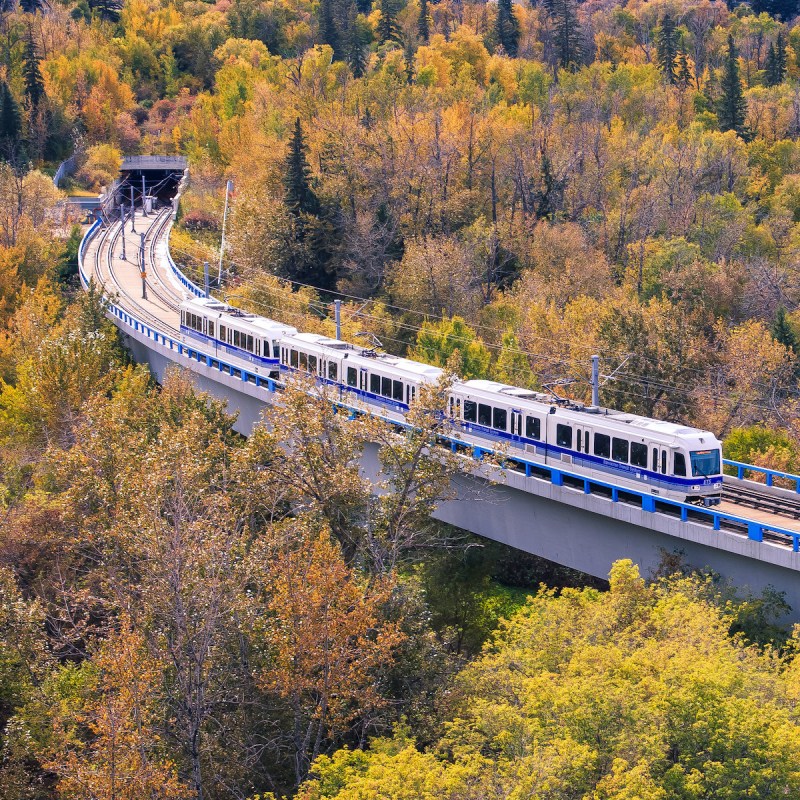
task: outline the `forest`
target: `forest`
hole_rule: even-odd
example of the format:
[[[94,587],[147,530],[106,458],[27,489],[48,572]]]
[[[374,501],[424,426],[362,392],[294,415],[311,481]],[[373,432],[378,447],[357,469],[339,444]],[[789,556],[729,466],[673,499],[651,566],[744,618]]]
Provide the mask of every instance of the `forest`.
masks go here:
[[[587,399],[592,354],[601,354],[603,404],[714,430],[732,458],[787,471],[800,471],[800,8],[791,0],[529,0],[0,0],[0,800],[323,800],[697,800],[800,797],[800,632],[778,624],[788,610],[781,594],[737,591],[713,572],[689,572],[679,553],[666,553],[656,575],[621,559],[602,582],[432,522],[462,462],[433,452],[446,380],[420,397],[406,438],[336,413],[324,390],[296,381],[248,440],[233,432],[234,417],[177,370],[160,387],[125,351],[96,288],[83,293],[75,277],[83,221],[64,203],[67,193],[95,196],[112,185],[124,154],[185,154],[191,175],[169,243],[174,257],[191,276],[211,262],[219,297],[310,331],[333,333],[332,301],[341,299],[344,339],[370,336],[385,348],[456,372]],[[357,466],[366,445],[378,445],[383,490],[375,495]],[[74,170],[58,189],[52,179],[60,162],[73,157]],[[227,183],[233,187],[220,262]]]

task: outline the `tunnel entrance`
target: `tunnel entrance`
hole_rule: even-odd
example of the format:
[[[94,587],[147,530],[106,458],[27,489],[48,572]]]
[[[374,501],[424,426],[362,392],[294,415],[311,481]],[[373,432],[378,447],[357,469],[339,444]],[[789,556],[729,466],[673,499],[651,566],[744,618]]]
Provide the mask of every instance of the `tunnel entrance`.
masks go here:
[[[132,197],[135,207],[140,208],[144,205],[149,210],[169,205],[177,193],[179,184],[187,167],[187,158],[179,156],[151,156],[131,156],[124,159],[120,169],[120,177],[115,192],[117,204],[124,203],[129,207]]]

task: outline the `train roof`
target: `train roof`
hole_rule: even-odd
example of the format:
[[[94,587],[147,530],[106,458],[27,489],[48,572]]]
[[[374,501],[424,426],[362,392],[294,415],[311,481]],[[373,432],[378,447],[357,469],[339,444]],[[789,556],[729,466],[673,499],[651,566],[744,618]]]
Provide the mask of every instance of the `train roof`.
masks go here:
[[[380,353],[368,348],[363,348],[342,340],[332,339],[322,335],[307,333],[298,333],[285,338],[284,343],[296,342],[301,345],[309,345],[325,348],[343,353],[346,358],[361,367],[382,367],[404,373],[406,377],[412,376],[426,380],[437,380],[443,372],[441,368],[385,353]]]
[[[193,297],[184,301],[180,306],[209,314],[226,315],[231,323],[241,322],[263,333],[274,335],[278,334],[283,335],[296,333],[297,329],[292,326],[258,315],[253,314],[227,304],[215,298],[207,298]]]
[[[678,423],[664,421],[607,408],[591,406],[578,402],[558,400],[555,396],[487,380],[469,380],[459,384],[467,389],[468,394],[473,395],[477,398],[496,401],[501,398],[507,401],[516,401],[523,407],[534,408],[541,412],[543,405],[556,408],[556,414],[563,419],[590,424],[601,424],[606,427],[631,434],[632,430],[639,430],[669,439],[680,438],[697,440],[699,444],[706,445],[710,442],[719,443],[713,433]]]

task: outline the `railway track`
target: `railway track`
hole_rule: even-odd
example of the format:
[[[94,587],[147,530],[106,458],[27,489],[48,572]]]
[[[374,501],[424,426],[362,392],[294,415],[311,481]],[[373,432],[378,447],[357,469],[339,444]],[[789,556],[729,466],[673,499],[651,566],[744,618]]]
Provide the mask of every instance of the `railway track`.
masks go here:
[[[765,512],[790,519],[800,520],[800,495],[797,499],[770,495],[762,492],[755,488],[728,485],[724,485],[722,494],[723,500],[728,501],[737,505]]]
[[[105,292],[110,296],[117,295],[125,298],[126,302],[134,306],[138,315],[157,328],[164,328],[177,335],[178,330],[150,312],[135,294],[125,288],[125,282],[119,278],[114,258],[114,252],[118,241],[123,232],[122,225],[113,234],[104,236],[95,254],[95,273]],[[155,248],[160,234],[169,220],[169,211],[165,210],[154,219],[147,231],[144,244],[149,257],[147,290],[150,302],[154,301],[166,310],[177,314],[180,300],[168,290],[155,269]]]

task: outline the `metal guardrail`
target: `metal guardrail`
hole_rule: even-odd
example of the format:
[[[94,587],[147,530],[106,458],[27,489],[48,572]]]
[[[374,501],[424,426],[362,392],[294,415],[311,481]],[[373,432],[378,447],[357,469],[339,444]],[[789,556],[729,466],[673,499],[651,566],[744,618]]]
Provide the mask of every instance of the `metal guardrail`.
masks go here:
[[[745,480],[746,473],[759,473],[765,475],[765,485],[769,487],[773,487],[775,478],[782,479],[795,484],[795,492],[800,495],[800,476],[793,474],[731,460],[723,459],[723,465],[736,468],[736,477],[741,480]]]
[[[690,515],[707,519],[714,531],[720,531],[725,522],[745,527],[749,540],[763,542],[765,532],[781,536],[791,543],[793,552],[800,553],[800,532],[766,524],[725,512],[646,494],[633,489],[620,487],[555,467],[527,460],[521,455],[512,457],[505,453],[498,455],[502,468],[536,479],[547,480],[553,485],[565,488],[565,480],[582,488],[584,494],[604,497],[612,503],[624,502],[627,497],[637,499],[637,504],[644,512],[659,513],[659,507],[673,509],[682,522],[690,522]],[[119,306],[109,301],[107,311],[122,323],[176,353],[178,357],[204,364],[232,377],[240,377],[243,382],[252,384],[273,394],[283,388],[283,383],[260,376],[176,340],[142,321]],[[496,455],[492,449],[471,444],[452,436],[439,435],[439,442],[457,452],[466,450],[475,460],[481,460],[484,455]],[[82,284],[88,286],[83,263],[85,248],[102,225],[98,219],[86,233],[79,249],[79,271]],[[750,470],[792,479],[800,483],[800,477],[743,463],[725,460],[724,464],[746,471]],[[171,268],[183,285],[196,292],[201,292],[178,268],[170,258]],[[341,401],[336,404],[352,416],[369,412]],[[387,423],[402,428],[410,426],[379,414],[372,414]]]

